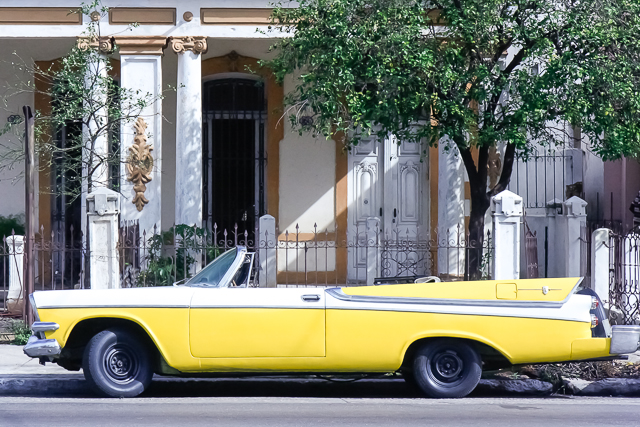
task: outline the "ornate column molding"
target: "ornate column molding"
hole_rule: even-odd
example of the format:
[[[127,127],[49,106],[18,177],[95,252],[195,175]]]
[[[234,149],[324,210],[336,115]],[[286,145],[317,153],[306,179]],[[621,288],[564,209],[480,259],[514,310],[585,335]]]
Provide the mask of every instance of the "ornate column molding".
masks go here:
[[[115,43],[118,48],[121,55],[162,55],[164,49],[167,45],[167,37],[163,36],[114,36]]]
[[[77,37],[77,47],[82,50],[94,49],[98,49],[102,53],[109,53],[113,51],[113,38],[104,36],[102,37]]]
[[[202,54],[206,53],[208,49],[207,40],[206,36],[174,36],[170,38],[170,42],[172,49],[175,53],[183,53],[187,51],[190,51],[196,54]]]
[[[151,154],[153,146],[147,144],[147,138],[145,134],[147,124],[142,117],[139,117],[134,125],[135,131],[134,143],[129,148],[129,155],[126,165],[128,173],[127,180],[134,184],[133,188],[135,195],[132,202],[136,207],[138,211],[142,211],[144,207],[149,201],[145,196],[146,186],[152,179],[151,173],[153,169],[154,160]]]

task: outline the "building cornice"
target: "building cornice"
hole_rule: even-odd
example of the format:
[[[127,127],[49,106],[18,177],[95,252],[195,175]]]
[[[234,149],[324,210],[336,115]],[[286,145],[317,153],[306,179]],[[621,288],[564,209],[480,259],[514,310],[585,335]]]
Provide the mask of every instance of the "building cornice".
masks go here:
[[[114,36],[115,43],[118,48],[121,55],[162,55],[164,49],[167,45],[167,36]]]

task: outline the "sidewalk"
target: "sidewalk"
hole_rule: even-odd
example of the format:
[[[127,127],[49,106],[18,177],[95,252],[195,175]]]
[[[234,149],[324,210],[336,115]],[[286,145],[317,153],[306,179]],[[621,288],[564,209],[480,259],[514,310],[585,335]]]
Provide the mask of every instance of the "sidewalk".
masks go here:
[[[53,363],[48,363],[44,366],[40,365],[38,359],[32,359],[23,353],[23,346],[3,344],[0,347],[0,375],[51,375],[70,374],[70,372]]]

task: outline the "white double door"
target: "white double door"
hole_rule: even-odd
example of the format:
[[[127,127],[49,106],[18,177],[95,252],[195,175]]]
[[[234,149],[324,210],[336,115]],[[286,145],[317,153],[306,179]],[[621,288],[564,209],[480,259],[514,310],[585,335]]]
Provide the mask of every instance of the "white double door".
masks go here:
[[[429,211],[428,158],[421,159],[422,152],[425,148],[419,143],[407,142],[398,142],[396,138],[390,137],[383,141],[378,141],[374,139],[362,141],[352,149],[349,156],[348,193],[348,240],[350,244],[348,268],[348,280],[353,281],[364,282],[368,263],[377,263],[377,275],[392,276],[413,274],[423,274],[419,270],[402,268],[403,263],[408,265],[425,255],[406,251],[407,246],[428,240]],[[378,227],[377,242],[390,250],[379,251],[373,260],[374,252],[366,249],[371,242],[371,231],[367,240],[367,221],[370,226],[375,223],[370,219],[377,219]],[[393,241],[406,243],[400,251]]]

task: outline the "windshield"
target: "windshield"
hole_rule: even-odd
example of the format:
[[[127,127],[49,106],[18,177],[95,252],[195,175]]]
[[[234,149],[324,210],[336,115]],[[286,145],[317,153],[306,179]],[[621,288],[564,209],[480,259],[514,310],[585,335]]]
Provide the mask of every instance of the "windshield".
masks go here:
[[[236,257],[237,251],[237,247],[226,252],[218,257],[208,265],[190,280],[185,284],[188,286],[195,286],[218,287],[222,285],[220,282],[232,264]]]

